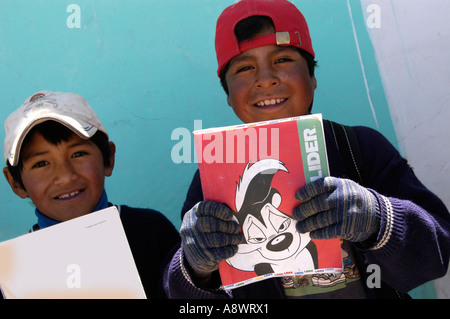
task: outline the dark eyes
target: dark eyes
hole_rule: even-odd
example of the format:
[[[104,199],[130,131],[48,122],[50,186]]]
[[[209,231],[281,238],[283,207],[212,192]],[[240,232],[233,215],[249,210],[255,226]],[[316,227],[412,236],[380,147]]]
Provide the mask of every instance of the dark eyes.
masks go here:
[[[33,165],[32,168],[41,168],[46,166],[49,165],[49,162],[45,160],[41,161],[40,161]],[[88,154],[88,152],[82,151],[76,151],[78,152],[74,152],[71,157],[74,158],[79,158],[84,156]]]
[[[256,67],[252,64],[247,64],[249,65],[245,65],[238,67],[237,67],[235,72],[236,74],[250,70],[255,68]],[[274,64],[280,64],[290,62],[294,60],[288,57],[280,57],[282,58],[277,58],[274,62]]]
[[[250,66],[244,66],[239,68],[238,68],[235,73],[239,73],[244,72],[253,68]]]
[[[286,57],[282,57],[284,58],[280,58],[276,60],[276,63],[278,63],[291,62],[292,60],[293,59]]]
[[[47,161],[41,161],[37,163],[32,166],[34,168],[38,168],[46,166],[48,163]]]
[[[74,158],[80,157],[83,156],[87,154],[87,152],[81,151],[77,152],[76,152],[71,156]]]

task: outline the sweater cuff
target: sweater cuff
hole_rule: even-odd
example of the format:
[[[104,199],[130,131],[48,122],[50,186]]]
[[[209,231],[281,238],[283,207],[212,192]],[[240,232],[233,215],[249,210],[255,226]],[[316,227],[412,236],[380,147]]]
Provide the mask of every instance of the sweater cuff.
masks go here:
[[[380,228],[377,239],[373,246],[366,249],[378,254],[389,255],[395,252],[402,240],[404,229],[404,218],[402,212],[402,205],[396,205],[395,199],[390,199],[373,191],[372,192],[377,198],[379,205],[381,215]]]
[[[226,290],[209,290],[200,288],[196,286],[185,263],[183,251],[182,247],[180,247],[173,257],[168,272],[165,284],[165,288],[167,295],[171,298],[183,299],[186,298],[193,299],[230,298]]]

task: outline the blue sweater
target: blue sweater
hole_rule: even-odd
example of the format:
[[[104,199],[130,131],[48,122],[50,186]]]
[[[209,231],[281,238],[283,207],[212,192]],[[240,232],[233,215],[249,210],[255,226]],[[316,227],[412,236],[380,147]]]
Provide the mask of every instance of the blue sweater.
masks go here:
[[[368,264],[376,264],[381,268],[382,288],[367,289],[368,296],[372,298],[405,297],[407,292],[428,281],[444,276],[448,266],[450,250],[450,215],[443,202],[427,189],[417,178],[408,163],[385,137],[373,129],[358,126],[353,128],[360,145],[363,167],[362,172],[363,186],[374,190],[381,207],[381,225],[376,244],[370,248],[363,248],[353,243],[352,249],[359,269],[367,269]],[[278,278],[269,279],[229,291],[201,289],[193,284],[183,258],[182,248],[179,248],[165,272],[164,285],[169,298],[285,298],[284,291]],[[337,177],[347,177],[343,160],[333,140],[332,132],[325,130],[328,157],[331,175]],[[203,199],[199,175],[197,170],[187,195],[182,214]]]

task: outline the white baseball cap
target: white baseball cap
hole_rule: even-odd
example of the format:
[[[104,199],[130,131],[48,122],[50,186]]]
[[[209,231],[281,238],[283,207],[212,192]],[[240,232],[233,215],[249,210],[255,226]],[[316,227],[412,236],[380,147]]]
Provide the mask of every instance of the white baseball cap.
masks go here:
[[[4,151],[5,161],[9,161],[12,166],[17,166],[21,147],[24,140],[29,131],[37,124],[50,120],[58,122],[64,125],[84,139],[89,139],[99,130],[108,135],[107,131],[99,119],[97,115],[85,99],[79,95],[72,93],[45,91],[40,91],[30,97],[15,111],[7,118],[4,124],[6,134],[4,142]]]

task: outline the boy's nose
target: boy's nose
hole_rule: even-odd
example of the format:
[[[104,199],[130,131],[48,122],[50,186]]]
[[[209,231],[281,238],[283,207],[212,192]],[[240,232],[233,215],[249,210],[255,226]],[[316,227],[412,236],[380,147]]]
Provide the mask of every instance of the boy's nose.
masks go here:
[[[55,185],[64,185],[69,183],[73,181],[77,178],[77,175],[75,170],[71,164],[66,162],[62,162],[57,165],[54,166],[56,166],[54,170],[54,179]]]
[[[259,70],[255,84],[256,88],[266,88],[274,86],[276,86],[280,83],[279,79],[273,71],[268,68],[263,69]]]

